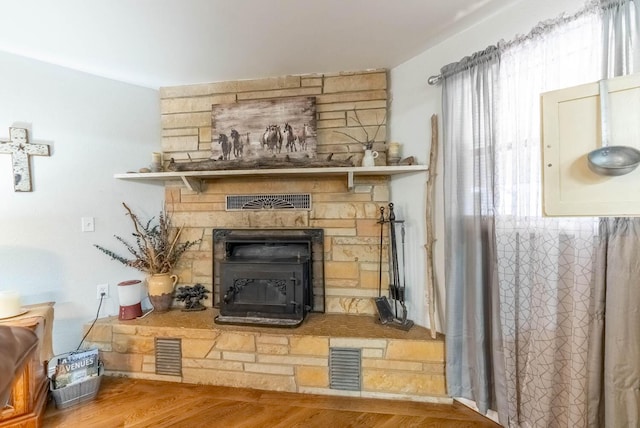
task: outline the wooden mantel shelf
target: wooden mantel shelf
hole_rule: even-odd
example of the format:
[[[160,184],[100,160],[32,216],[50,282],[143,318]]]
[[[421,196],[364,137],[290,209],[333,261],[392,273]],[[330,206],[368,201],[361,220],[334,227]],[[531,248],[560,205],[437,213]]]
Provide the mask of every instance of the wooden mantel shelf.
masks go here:
[[[236,176],[294,175],[301,176],[327,176],[346,175],[348,182],[348,188],[352,189],[354,185],[354,176],[388,175],[406,174],[427,171],[428,167],[424,165],[410,165],[406,166],[385,166],[363,167],[333,167],[311,168],[265,169],[237,170],[203,171],[160,172],[154,173],[125,173],[115,174],[113,178],[144,181],[158,181],[181,180],[190,190],[200,192],[204,180]]]

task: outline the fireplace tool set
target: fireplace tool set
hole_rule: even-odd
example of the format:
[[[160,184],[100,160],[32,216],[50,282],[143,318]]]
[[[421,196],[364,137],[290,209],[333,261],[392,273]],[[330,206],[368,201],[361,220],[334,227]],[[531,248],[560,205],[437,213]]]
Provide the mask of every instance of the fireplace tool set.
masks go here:
[[[379,315],[380,321],[383,325],[387,325],[404,330],[408,330],[414,325],[413,321],[407,319],[407,310],[405,302],[406,279],[405,264],[405,226],[403,220],[397,220],[394,211],[394,203],[389,203],[388,207],[389,211],[387,219],[385,219],[385,207],[380,207],[380,217],[377,223],[380,224],[379,265],[379,273],[378,296],[375,300],[376,307]],[[389,261],[390,279],[388,292],[389,296],[382,296],[382,266],[384,231],[384,225],[389,224],[389,234],[390,242]],[[402,251],[401,257],[402,263],[402,284],[398,259],[397,233],[396,224],[400,226]]]

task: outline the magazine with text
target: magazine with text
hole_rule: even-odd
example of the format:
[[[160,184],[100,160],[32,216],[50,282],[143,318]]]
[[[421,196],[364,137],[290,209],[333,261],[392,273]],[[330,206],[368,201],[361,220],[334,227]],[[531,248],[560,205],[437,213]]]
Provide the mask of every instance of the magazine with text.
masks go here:
[[[98,348],[90,350],[73,353],[58,359],[54,376],[53,377],[54,388],[58,389],[74,383],[83,381],[89,377],[98,375],[99,367],[99,361]]]

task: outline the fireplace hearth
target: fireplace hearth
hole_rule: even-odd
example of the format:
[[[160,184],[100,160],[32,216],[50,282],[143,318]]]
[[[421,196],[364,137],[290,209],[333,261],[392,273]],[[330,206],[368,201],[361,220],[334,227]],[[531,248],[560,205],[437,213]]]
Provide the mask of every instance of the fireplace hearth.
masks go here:
[[[303,322],[308,312],[324,312],[323,237],[323,229],[213,229],[214,291],[214,303],[221,312],[215,319],[216,324],[244,324],[283,327],[297,327]]]

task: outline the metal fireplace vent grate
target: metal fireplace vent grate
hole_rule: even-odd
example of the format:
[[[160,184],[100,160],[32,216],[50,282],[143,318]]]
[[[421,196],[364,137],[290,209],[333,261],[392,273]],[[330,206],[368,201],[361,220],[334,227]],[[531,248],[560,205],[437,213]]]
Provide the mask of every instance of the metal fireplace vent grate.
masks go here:
[[[330,376],[330,388],[340,390],[361,391],[361,349],[357,348],[330,348],[329,368]]]
[[[156,374],[163,375],[182,376],[181,351],[181,339],[171,338],[155,338],[155,346]]]
[[[311,194],[263,194],[259,195],[226,195],[226,211],[251,210],[293,209],[306,210],[311,210]]]

